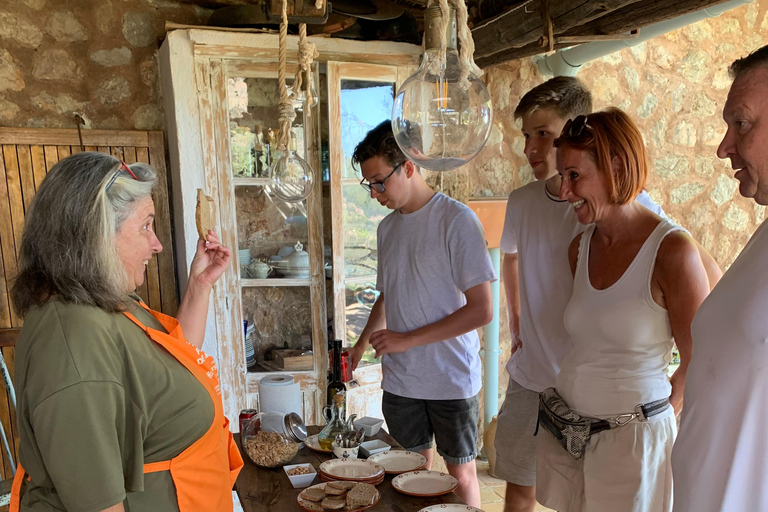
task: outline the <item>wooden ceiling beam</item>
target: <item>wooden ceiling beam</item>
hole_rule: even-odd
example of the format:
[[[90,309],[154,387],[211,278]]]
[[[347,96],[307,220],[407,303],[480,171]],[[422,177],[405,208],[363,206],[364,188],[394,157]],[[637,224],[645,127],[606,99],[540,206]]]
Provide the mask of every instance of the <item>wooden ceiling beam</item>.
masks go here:
[[[641,0],[616,10],[609,15],[595,19],[583,25],[575,26],[564,32],[560,31],[556,22],[555,27],[556,35],[572,37],[617,34],[625,33],[631,30],[676,17],[727,1],[728,0],[677,0],[673,2],[666,0]],[[479,56],[476,52],[475,56],[476,64],[482,68],[507,61],[519,59],[545,53],[544,49],[539,45],[537,40],[521,46],[509,48],[491,55]],[[572,44],[555,43],[555,50],[572,46]]]
[[[666,0],[642,0],[619,10],[608,17],[585,23],[579,27],[575,27],[568,33],[562,35],[609,34],[619,34],[640,27],[660,22],[703,9],[715,5],[723,3],[729,0],[677,0],[673,2]]]
[[[505,53],[514,48],[522,48],[538,40],[543,35],[543,26],[538,1],[528,0],[489,20],[479,23],[472,31],[475,47],[475,59],[489,58],[498,53]],[[634,3],[641,3],[645,0],[603,0],[598,2],[587,0],[562,0],[551,3],[550,10],[555,35],[561,35],[586,23],[598,20]]]

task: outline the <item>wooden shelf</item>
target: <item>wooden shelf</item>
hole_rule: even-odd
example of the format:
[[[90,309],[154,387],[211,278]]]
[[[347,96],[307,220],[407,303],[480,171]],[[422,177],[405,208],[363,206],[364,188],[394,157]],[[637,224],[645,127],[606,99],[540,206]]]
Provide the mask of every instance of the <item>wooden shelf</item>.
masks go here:
[[[266,279],[240,279],[241,288],[260,287],[295,287],[310,286],[311,282],[311,278],[270,278]]]
[[[236,178],[232,178],[232,182],[234,186],[267,186],[270,182],[270,178],[263,178],[241,177]]]

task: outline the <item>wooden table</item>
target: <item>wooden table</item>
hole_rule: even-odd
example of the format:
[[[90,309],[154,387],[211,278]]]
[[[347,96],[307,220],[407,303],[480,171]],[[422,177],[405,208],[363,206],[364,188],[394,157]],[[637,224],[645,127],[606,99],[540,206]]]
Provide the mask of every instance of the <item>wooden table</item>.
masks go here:
[[[297,497],[302,490],[293,488],[283,468],[269,469],[257,467],[240,447],[241,451],[245,464],[236,481],[235,489],[245,512],[293,512],[302,511],[297,502]],[[394,475],[387,475],[382,483],[376,487],[381,494],[381,500],[368,510],[372,512],[416,512],[425,507],[437,504],[464,504],[456,494],[452,492],[442,496],[430,498],[422,498],[405,495],[393,489],[391,482]],[[321,463],[332,458],[332,454],[315,452],[304,446],[290,464],[310,463],[317,469]],[[379,439],[396,449],[403,449],[388,433],[381,429],[377,435],[369,439]],[[307,428],[311,435],[320,432],[320,427],[311,426]],[[318,474],[312,485],[323,483]],[[239,447],[239,433],[235,437]]]

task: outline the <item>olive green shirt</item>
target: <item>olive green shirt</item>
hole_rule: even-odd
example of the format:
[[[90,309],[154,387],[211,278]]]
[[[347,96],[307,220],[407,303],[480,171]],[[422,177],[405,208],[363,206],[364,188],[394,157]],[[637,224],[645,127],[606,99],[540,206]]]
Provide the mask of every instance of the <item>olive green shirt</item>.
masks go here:
[[[178,511],[175,487],[168,471],[143,474],[143,464],[172,459],[197,440],[209,429],[214,417],[213,403],[204,386],[179,362],[123,314],[111,314],[94,307],[67,304],[53,298],[41,307],[32,309],[27,315],[16,349],[15,373],[20,438],[19,459],[32,480],[22,490],[21,511],[40,511],[97,512],[122,502],[128,512]],[[131,311],[146,326],[165,331],[156,319],[137,305]]]

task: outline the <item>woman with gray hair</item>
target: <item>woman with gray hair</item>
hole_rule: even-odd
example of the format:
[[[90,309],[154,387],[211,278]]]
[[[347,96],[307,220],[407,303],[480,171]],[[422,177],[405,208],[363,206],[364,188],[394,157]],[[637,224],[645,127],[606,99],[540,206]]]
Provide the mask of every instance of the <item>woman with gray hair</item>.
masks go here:
[[[54,166],[39,188],[28,213],[19,259],[20,270],[11,292],[12,301],[24,324],[16,349],[20,465],[12,488],[11,511],[36,511],[232,511],[231,489],[242,463],[223,414],[217,371],[212,359],[200,350],[203,340],[211,288],[230,263],[231,253],[212,230],[199,242],[189,273],[189,282],[175,319],[148,309],[134,292],[143,282],[146,263],[163,248],[153,231],[154,208],[151,193],[158,177],[147,164],[128,165],[107,154],[86,152],[67,157]]]

